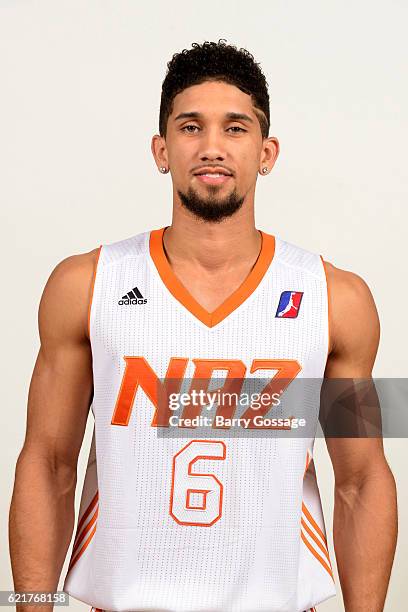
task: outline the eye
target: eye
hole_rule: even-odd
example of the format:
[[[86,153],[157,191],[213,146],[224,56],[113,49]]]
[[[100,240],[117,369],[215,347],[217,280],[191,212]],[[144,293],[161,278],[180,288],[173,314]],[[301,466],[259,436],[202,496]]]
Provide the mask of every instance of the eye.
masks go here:
[[[188,128],[195,128],[199,129],[198,126],[196,126],[192,124],[189,124],[180,129],[182,130],[180,131],[185,131],[189,133],[195,133],[192,131],[188,130]]]
[[[238,130],[242,132],[244,132],[248,131],[238,126],[232,126],[229,128],[227,129]],[[236,131],[235,133],[237,133]]]

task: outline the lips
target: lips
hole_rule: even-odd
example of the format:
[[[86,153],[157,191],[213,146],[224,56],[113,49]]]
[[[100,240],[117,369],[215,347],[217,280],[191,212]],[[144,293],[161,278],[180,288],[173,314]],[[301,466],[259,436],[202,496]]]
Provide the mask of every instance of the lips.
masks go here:
[[[231,175],[222,174],[214,173],[206,173],[204,174],[199,174],[195,175],[198,181],[214,185],[222,184],[230,180],[231,179]]]
[[[195,175],[200,182],[212,185],[220,185],[225,183],[229,181],[232,175],[229,171],[222,167],[202,167]]]
[[[194,174],[197,176],[204,176],[204,175],[212,177],[217,177],[221,175],[224,176],[232,176],[232,174],[224,168],[222,167],[205,167]]]
[[[196,176],[208,176],[216,178],[217,177],[224,176],[228,176],[228,175],[221,173],[201,173]]]

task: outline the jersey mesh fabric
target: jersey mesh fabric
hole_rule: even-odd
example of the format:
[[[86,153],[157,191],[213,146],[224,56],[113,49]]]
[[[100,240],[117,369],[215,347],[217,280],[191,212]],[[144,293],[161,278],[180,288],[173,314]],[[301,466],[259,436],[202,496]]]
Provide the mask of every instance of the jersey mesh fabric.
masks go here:
[[[214,475],[223,487],[221,516],[211,525],[179,523],[170,512],[171,504],[183,505],[183,498],[172,487],[173,459],[196,437],[160,437],[152,422],[155,407],[141,385],[137,388],[127,426],[111,425],[126,366],[125,356],[143,357],[160,380],[164,379],[171,357],[188,359],[184,375],[188,380],[194,375],[195,359],[241,360],[245,364],[248,378],[272,378],[271,371],[248,372],[254,359],[296,360],[302,366],[297,378],[322,379],[328,351],[328,311],[326,278],[321,257],[275,236],[274,257],[258,286],[240,305],[214,327],[208,327],[172,295],[160,276],[149,249],[150,231],[126,239],[102,246],[96,272],[90,315],[90,326],[94,384],[93,411],[95,426],[82,493],[73,553],[64,584],[65,592],[98,609],[115,611],[230,612],[297,612],[307,610],[336,594],[327,547],[325,527],[313,461],[314,436],[285,438],[275,432],[256,437],[217,437],[196,443],[183,452],[205,456],[194,461],[193,472]],[[281,293],[288,290],[304,292],[297,318],[275,318]],[[305,384],[303,402],[317,427],[319,403],[319,387]],[[147,303],[124,306],[117,301],[136,286]],[[207,496],[207,513],[214,515],[220,506],[220,498],[213,492]],[[210,448],[217,452],[225,451],[225,457],[211,458]],[[193,506],[202,499],[192,494]],[[217,372],[218,383],[225,371]]]

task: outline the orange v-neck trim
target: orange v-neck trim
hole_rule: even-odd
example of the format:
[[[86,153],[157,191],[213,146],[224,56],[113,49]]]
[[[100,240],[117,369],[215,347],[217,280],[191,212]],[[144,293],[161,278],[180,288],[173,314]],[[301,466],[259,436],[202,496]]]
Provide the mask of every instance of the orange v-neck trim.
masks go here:
[[[229,297],[212,312],[207,311],[189,292],[174,273],[165,253],[163,243],[163,235],[166,227],[150,231],[149,249],[150,255],[165,286],[178,301],[199,320],[209,327],[213,327],[227,317],[247,299],[254,291],[265,275],[273,259],[275,251],[275,237],[260,230],[262,238],[261,250],[255,263],[245,280],[241,284]]]

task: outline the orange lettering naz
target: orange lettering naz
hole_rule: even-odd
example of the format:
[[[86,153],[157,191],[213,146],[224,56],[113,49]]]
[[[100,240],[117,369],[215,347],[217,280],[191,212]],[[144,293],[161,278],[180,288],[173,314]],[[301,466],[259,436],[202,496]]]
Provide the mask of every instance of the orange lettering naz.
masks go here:
[[[264,388],[260,394],[267,394],[270,399],[270,403],[266,402],[262,407],[256,410],[250,406],[241,417],[251,419],[251,424],[248,425],[248,428],[262,429],[262,426],[256,426],[253,422],[253,418],[258,415],[264,417],[269,410],[273,400],[274,393],[281,395],[288,386],[301,370],[300,364],[296,360],[286,359],[280,360],[254,359],[251,368],[251,373],[262,369],[271,370],[278,370],[276,374]]]
[[[136,393],[139,386],[143,389],[156,409],[150,426],[168,427],[171,414],[168,401],[162,401],[171,393],[179,393],[187,365],[189,359],[181,358],[171,358],[168,366],[164,383],[162,383],[144,357],[125,356],[126,366],[114,411],[111,423],[113,425],[128,425]]]
[[[188,362],[187,358],[171,357],[164,381],[161,381],[144,357],[136,356],[124,356],[126,364],[111,423],[113,425],[128,426],[136,393],[139,387],[146,393],[155,408],[151,427],[169,427],[169,419],[172,414],[168,399],[170,394],[179,393],[185,374]],[[244,379],[246,371],[246,366],[241,360],[207,359],[193,359],[195,369],[189,392],[202,390],[207,391],[214,370],[223,370],[228,372],[223,385],[218,389],[211,390],[211,393],[235,393],[239,395]],[[278,370],[260,394],[268,394],[270,401],[265,403],[261,408],[255,409],[250,406],[241,417],[251,419],[251,427],[261,428],[253,424],[252,419],[256,416],[265,416],[273,402],[273,395],[282,393],[301,370],[300,364],[295,360],[256,359],[252,362],[250,373],[260,370]],[[233,418],[236,408],[236,404],[232,403],[226,406],[220,405],[217,410],[217,415],[221,415],[225,418]],[[200,415],[203,406],[188,405],[184,409],[183,418],[193,418]]]

